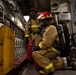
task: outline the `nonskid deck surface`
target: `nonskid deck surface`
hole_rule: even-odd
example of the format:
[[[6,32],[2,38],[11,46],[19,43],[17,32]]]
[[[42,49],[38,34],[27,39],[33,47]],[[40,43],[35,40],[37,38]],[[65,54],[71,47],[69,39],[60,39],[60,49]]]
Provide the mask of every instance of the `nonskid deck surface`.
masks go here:
[[[35,70],[33,65],[29,65],[31,66],[26,67],[21,75],[40,75],[38,71]],[[65,70],[60,70],[54,71],[56,72],[52,75],[76,75],[76,71],[69,69]]]

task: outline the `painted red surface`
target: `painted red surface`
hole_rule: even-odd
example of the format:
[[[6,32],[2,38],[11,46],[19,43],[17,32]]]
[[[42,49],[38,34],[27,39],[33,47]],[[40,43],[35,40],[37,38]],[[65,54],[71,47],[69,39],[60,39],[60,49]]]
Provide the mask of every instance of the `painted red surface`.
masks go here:
[[[39,69],[40,67],[34,60],[34,65],[35,69]]]
[[[16,67],[22,63],[27,57],[27,54],[25,54],[15,59],[15,67]]]
[[[28,44],[27,49],[27,57],[31,62],[32,58],[32,51],[33,53],[32,47],[33,49],[33,44]]]

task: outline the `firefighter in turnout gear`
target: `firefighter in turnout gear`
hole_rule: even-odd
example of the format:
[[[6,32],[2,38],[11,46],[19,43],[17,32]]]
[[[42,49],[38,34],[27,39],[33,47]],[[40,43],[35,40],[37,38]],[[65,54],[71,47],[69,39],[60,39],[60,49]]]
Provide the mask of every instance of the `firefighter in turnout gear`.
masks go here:
[[[32,8],[32,10],[31,8],[29,12],[30,16],[29,20],[30,21],[26,22],[25,27],[25,34],[26,42],[26,46],[28,44],[30,39],[31,39],[33,44],[36,42],[40,42],[41,41],[41,37],[39,33],[40,32],[39,27],[39,20],[37,18],[37,10],[34,8]]]
[[[33,50],[34,50],[32,54],[33,58],[37,63],[39,66],[43,68],[43,69],[39,71],[41,75],[42,74],[45,75],[51,73],[52,73],[56,70],[54,69],[59,69],[63,68],[63,66],[64,62],[62,58],[56,58],[59,52],[55,45],[57,44],[54,45],[55,42],[58,42],[59,38],[58,40],[58,35],[57,30],[55,26],[55,20],[53,16],[48,12],[46,11],[47,12],[42,12],[38,17],[38,18],[40,21],[40,26],[44,28],[45,28],[45,30],[42,36],[43,37],[41,42],[40,42],[38,46],[34,46]]]

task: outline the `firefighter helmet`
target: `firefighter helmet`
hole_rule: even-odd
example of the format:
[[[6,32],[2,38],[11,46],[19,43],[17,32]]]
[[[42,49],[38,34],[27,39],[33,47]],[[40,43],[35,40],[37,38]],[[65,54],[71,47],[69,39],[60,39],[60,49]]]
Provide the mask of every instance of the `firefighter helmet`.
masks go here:
[[[49,13],[51,12],[44,11],[46,12],[42,12],[38,17],[39,20],[48,19],[52,19],[53,18],[52,14]]]
[[[33,19],[35,17],[37,13],[37,9],[35,8],[31,8],[30,11],[30,15]]]
[[[33,7],[29,10],[32,11],[37,11],[37,9]]]

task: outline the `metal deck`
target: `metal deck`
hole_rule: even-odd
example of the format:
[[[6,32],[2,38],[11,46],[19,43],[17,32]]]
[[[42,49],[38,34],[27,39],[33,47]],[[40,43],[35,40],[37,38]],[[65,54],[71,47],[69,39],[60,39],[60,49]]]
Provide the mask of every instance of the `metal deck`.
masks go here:
[[[33,65],[26,67],[21,75],[40,75],[38,71],[35,70]],[[76,71],[69,69],[67,70],[60,70],[54,71],[56,72],[52,75],[76,75]]]

